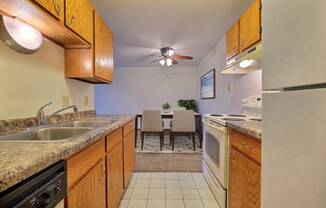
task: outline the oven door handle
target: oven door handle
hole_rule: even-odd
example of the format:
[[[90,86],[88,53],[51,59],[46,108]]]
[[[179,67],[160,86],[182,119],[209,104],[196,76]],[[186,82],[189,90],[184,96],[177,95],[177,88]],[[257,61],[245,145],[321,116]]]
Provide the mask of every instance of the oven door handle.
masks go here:
[[[214,125],[213,125],[208,122],[204,120],[203,119],[203,123],[208,126],[212,128],[216,129],[224,133],[226,132],[226,127],[221,127]]]

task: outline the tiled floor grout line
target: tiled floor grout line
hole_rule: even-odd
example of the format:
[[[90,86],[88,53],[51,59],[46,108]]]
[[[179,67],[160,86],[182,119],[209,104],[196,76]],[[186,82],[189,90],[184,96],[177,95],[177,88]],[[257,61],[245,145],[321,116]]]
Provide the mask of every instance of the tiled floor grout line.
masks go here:
[[[125,199],[124,207],[129,207],[132,201],[142,200],[144,199],[136,199],[132,199],[134,193],[136,189],[149,189],[145,198],[144,204],[146,208],[152,204],[148,203],[152,200],[160,200],[164,201],[164,206],[159,206],[167,208],[167,200],[171,201],[178,200],[181,202],[180,205],[186,208],[186,203],[192,207],[194,206],[188,201],[198,201],[195,203],[201,204],[200,206],[204,208],[208,207],[204,205],[209,201],[212,201],[214,207],[216,203],[217,203],[215,199],[210,198],[207,194],[212,194],[209,186],[205,187],[201,183],[207,184],[206,179],[199,174],[193,173],[186,173],[174,172],[175,176],[168,176],[168,174],[163,172],[157,173],[146,173],[147,175],[138,174],[133,175],[132,181],[126,189],[130,189],[130,196]],[[173,185],[168,189],[175,189],[181,191],[181,198],[177,197],[174,199],[167,199],[167,193],[168,187],[167,182],[169,180],[177,182],[177,186]],[[164,197],[160,196],[159,198],[155,199],[156,198],[150,199],[151,190],[155,190],[156,189],[163,189]],[[194,190],[189,193],[196,193],[197,196],[193,198],[190,195],[189,199],[185,199],[185,190],[190,189]],[[137,183],[142,180],[147,181],[145,184]],[[201,194],[200,189],[204,189],[202,195]],[[157,180],[157,184],[152,183]],[[186,182],[184,181],[192,181],[190,182]],[[155,197],[155,191],[154,194]],[[153,207],[148,207],[149,208]]]

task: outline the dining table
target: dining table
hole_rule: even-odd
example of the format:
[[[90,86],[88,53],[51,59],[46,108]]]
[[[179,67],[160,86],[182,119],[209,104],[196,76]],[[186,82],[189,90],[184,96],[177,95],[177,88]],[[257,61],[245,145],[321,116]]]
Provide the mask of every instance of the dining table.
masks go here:
[[[202,130],[201,114],[194,112],[196,128],[196,133],[199,139],[199,148],[202,148],[203,137]],[[138,124],[142,125],[142,113],[138,113],[136,116],[135,123],[135,130],[136,128],[135,137],[135,147],[137,147],[138,128]],[[161,118],[164,119],[173,119],[173,112],[161,112]],[[141,126],[140,127],[141,129]]]

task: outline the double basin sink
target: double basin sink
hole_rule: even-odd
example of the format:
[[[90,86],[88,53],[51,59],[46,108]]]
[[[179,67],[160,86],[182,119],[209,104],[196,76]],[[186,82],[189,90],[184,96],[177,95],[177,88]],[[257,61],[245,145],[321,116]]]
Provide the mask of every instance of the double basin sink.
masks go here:
[[[61,126],[52,126],[36,128],[25,131],[19,133],[2,136],[0,138],[0,142],[61,142],[72,138],[80,135],[87,132],[100,127],[111,124],[114,121],[76,121],[70,123],[59,125]]]

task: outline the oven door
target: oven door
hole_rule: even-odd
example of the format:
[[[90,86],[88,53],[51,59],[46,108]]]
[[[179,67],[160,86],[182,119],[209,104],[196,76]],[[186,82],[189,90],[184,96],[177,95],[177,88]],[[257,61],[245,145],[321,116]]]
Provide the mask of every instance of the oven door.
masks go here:
[[[204,151],[203,156],[204,160],[214,175],[224,188],[227,188],[227,170],[228,150],[228,133],[227,128],[218,124],[212,124],[208,121],[204,121]]]

